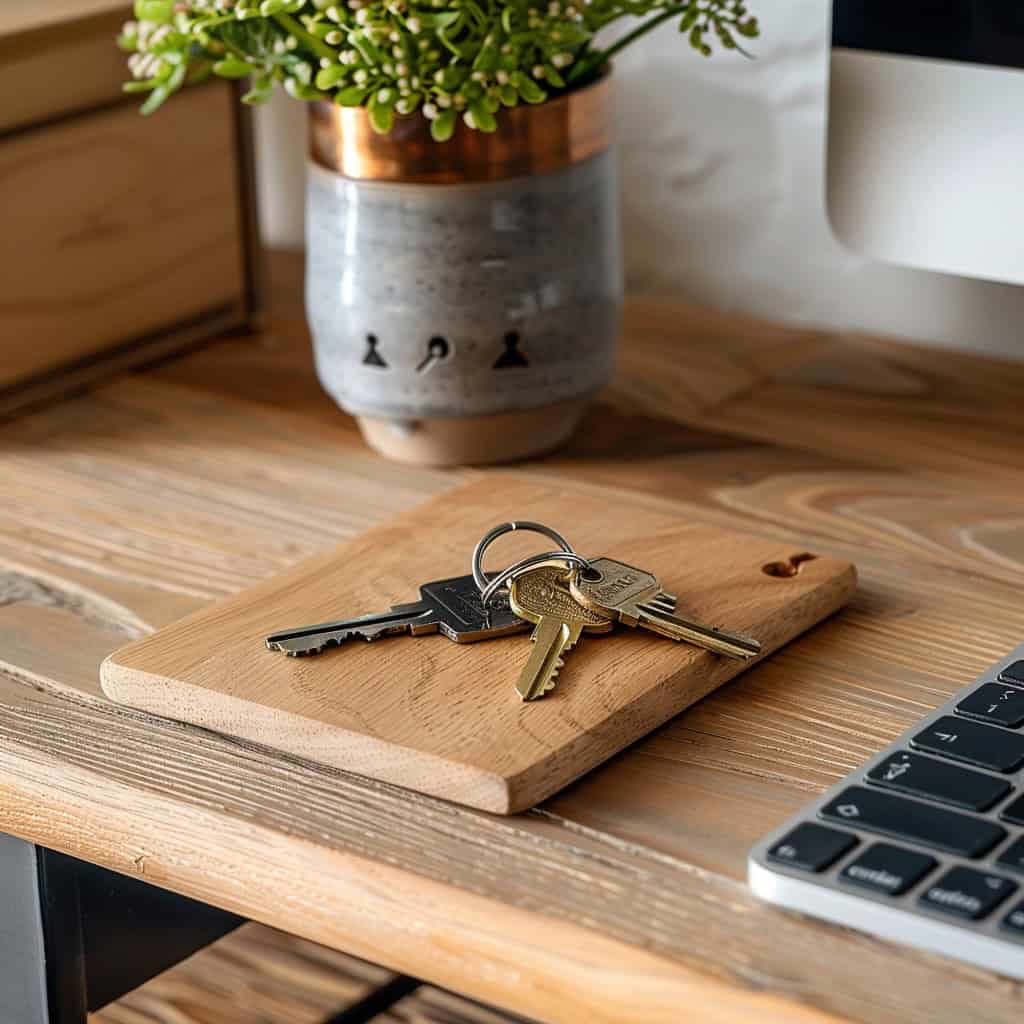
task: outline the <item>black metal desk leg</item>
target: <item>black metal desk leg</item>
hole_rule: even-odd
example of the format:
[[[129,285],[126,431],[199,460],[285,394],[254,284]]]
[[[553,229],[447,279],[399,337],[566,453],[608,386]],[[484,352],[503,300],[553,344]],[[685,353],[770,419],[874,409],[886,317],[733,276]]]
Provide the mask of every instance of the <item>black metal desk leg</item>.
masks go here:
[[[0,1020],[7,1024],[84,1024],[86,1017],[86,984],[81,919],[76,876],[50,852],[9,836],[0,835]]]

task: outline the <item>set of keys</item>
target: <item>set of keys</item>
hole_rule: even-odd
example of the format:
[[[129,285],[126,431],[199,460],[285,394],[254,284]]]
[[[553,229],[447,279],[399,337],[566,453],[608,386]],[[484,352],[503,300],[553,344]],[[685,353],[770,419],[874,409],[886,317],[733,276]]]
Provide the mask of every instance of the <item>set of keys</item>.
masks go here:
[[[479,542],[473,556],[473,574],[422,584],[418,601],[394,606],[386,612],[280,632],[266,638],[267,647],[294,656],[318,654],[328,647],[355,638],[371,641],[387,635],[408,634],[415,636],[440,633],[457,643],[470,643],[532,630],[532,650],[515,687],[524,701],[536,700],[554,687],[565,658],[585,633],[609,633],[619,624],[641,628],[676,641],[686,642],[727,657],[749,659],[761,654],[761,644],[752,638],[683,619],[675,615],[676,597],[662,589],[657,575],[610,558],[586,559],[576,553],[561,535],[540,523],[516,522],[496,526]],[[514,530],[530,530],[551,537],[560,549],[524,559],[490,579],[482,570],[483,551],[498,537]]]

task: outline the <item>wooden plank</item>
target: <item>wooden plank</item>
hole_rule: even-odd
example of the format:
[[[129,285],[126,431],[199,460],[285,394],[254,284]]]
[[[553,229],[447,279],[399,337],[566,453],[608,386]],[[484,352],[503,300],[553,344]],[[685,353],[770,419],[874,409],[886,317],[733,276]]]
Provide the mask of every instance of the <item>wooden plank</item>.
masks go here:
[[[0,17],[0,38],[20,33],[68,23],[75,23],[99,14],[122,13],[127,19],[131,12],[131,4],[121,0],[50,0],[45,4],[39,4],[37,0],[5,0]]]
[[[121,107],[0,141],[0,188],[4,197],[5,273],[0,287],[0,309],[6,340],[0,366],[0,388],[158,330],[229,309],[243,310],[245,292],[232,89],[217,83],[182,94],[158,119],[142,120],[134,109]]]
[[[557,689],[541,701],[523,704],[513,687],[530,648],[523,636],[458,646],[442,636],[369,645],[358,642],[316,658],[288,658],[265,649],[264,636],[287,627],[380,610],[417,598],[417,583],[465,574],[474,545],[496,521],[538,519],[569,530],[580,551],[607,551],[631,565],[656,568],[664,586],[682,596],[680,611],[695,621],[717,623],[758,638],[767,656],[842,606],[855,588],[855,574],[848,562],[810,556],[793,577],[772,576],[765,570],[803,553],[791,545],[682,522],[670,510],[624,497],[503,477],[498,486],[486,476],[360,536],[345,546],[119,650],[102,664],[103,692],[119,703],[499,814],[516,813],[539,802],[738,674],[746,664],[625,627],[606,638],[582,641],[569,659]],[[526,536],[501,557],[513,560],[538,539]]]
[[[89,1024],[261,1024],[322,1024],[328,1017],[347,1008],[393,977],[387,970],[259,925],[248,924],[100,1011],[89,1016]]]
[[[115,10],[105,10],[110,4],[96,4],[97,11],[91,16],[49,24],[44,21],[60,5],[32,3],[32,8],[8,12],[6,3],[0,14],[0,86],[5,100],[0,109],[0,137],[9,132],[41,125],[61,117],[124,101],[121,85],[128,79],[126,55],[116,47],[115,40],[123,22],[130,13],[130,5],[118,4]],[[33,13],[43,20],[42,25],[32,17]],[[4,28],[16,30],[7,35]],[[26,31],[17,31],[20,24]]]
[[[530,1024],[522,1017],[512,1016],[441,990],[428,986],[423,986],[412,995],[402,1000],[385,1013],[373,1019],[372,1024]]]

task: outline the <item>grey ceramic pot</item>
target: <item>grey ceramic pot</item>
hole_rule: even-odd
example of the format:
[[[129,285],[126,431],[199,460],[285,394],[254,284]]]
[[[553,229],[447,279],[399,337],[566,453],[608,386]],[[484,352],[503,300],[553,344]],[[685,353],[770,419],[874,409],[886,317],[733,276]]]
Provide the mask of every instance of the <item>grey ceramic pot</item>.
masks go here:
[[[427,127],[420,117],[401,122],[386,140],[367,134],[362,112],[322,106],[314,108],[307,208],[307,305],[320,381],[342,408],[356,416],[369,443],[388,456],[414,462],[448,464],[506,461],[550,450],[571,436],[588,401],[609,379],[620,325],[623,288],[615,155],[607,137],[607,80],[553,103],[506,112],[495,137],[462,130],[451,143],[439,145],[421,137]]]

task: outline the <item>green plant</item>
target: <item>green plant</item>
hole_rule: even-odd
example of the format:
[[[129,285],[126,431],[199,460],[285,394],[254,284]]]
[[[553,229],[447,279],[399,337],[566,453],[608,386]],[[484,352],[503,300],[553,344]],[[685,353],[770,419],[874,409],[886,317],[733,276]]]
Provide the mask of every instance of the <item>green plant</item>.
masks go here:
[[[759,28],[743,0],[135,0],[135,20],[126,24],[118,43],[132,54],[128,62],[134,80],[125,85],[127,91],[149,92],[142,111],[150,114],[181,87],[214,74],[227,78],[251,78],[245,102],[266,102],[277,82],[298,99],[331,99],[344,106],[364,106],[376,131],[389,132],[395,116],[420,112],[431,121],[432,136],[440,142],[450,137],[460,114],[469,127],[486,132],[495,131],[499,108],[539,102],[593,80],[615,54],[661,23],[675,19],[692,47],[707,57],[714,37],[723,48],[743,51],[739,39],[756,37]],[[595,42],[599,33],[626,17],[643,19],[633,30],[603,49]]]

